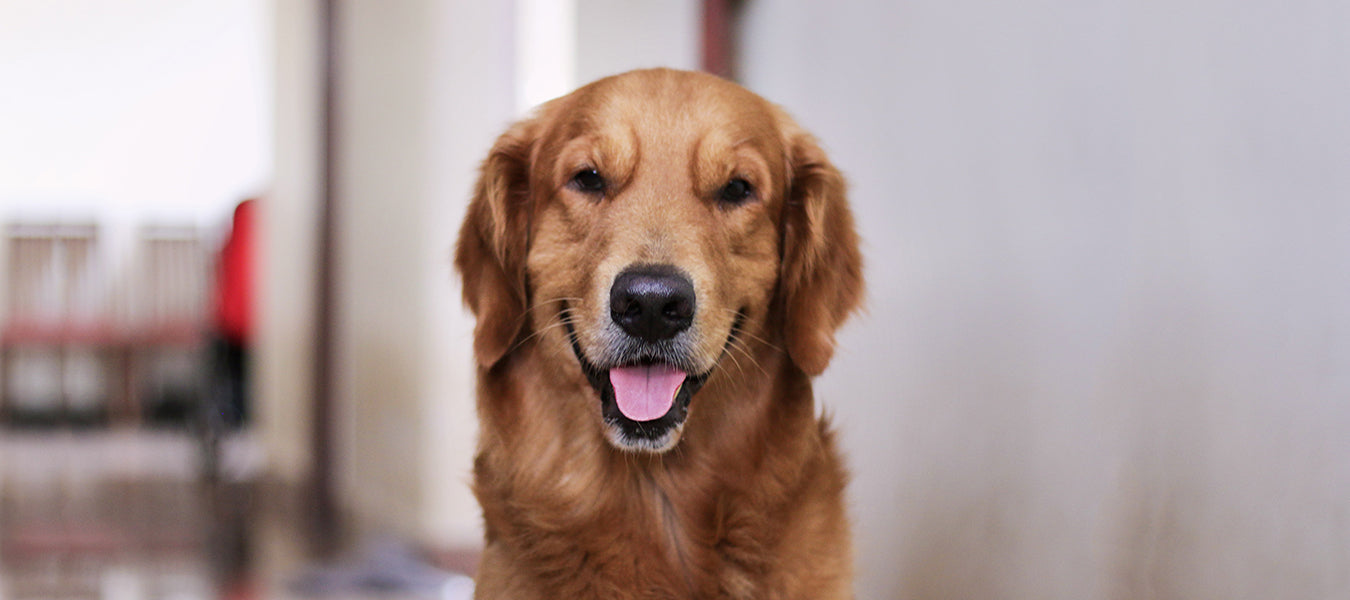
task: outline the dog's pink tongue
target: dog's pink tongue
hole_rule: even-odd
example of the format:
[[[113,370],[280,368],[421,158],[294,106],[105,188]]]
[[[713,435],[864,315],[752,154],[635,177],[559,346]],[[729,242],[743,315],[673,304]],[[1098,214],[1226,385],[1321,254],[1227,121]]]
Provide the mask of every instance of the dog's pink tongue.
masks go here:
[[[618,406],[623,415],[634,421],[650,421],[661,417],[669,411],[676,395],[686,376],[684,372],[669,366],[661,365],[615,368],[610,370],[610,380],[613,386]]]

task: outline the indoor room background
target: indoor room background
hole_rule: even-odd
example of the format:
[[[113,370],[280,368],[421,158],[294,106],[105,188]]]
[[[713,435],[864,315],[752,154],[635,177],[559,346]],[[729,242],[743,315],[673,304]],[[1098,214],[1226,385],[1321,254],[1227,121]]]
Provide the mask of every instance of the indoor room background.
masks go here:
[[[833,416],[849,467],[859,598],[1249,599],[1350,597],[1350,42],[1350,4],[1334,2],[883,0],[812,1],[470,0],[0,0],[0,326],[5,327],[0,472],[0,598],[38,597],[33,571],[48,552],[82,552],[80,527],[118,528],[80,511],[95,479],[194,479],[202,467],[191,425],[157,425],[154,409],[178,383],[192,390],[214,263],[238,201],[260,199],[252,421],[219,458],[231,479],[254,482],[242,502],[326,493],[345,539],[392,538],[469,569],[483,532],[468,482],[475,437],[470,315],[462,308],[449,257],[478,164],[497,134],[532,106],[598,77],[638,67],[708,68],[709,48],[724,42],[727,74],[783,107],[815,135],[846,176],[866,255],[867,308],[841,331],[838,352],[816,389],[820,409]],[[307,553],[275,515],[253,544],[256,563]],[[104,557],[85,561],[101,595],[154,569]],[[290,572],[266,572],[264,589],[284,589]],[[184,534],[184,547],[202,549],[200,535]]]

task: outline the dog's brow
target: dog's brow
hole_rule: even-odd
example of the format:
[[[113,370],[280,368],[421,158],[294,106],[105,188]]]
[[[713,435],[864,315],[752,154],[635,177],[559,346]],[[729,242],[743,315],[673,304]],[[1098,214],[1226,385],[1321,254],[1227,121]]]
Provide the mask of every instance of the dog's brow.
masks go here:
[[[643,150],[641,143],[641,139],[635,126],[632,122],[629,122],[627,129],[629,137],[629,142],[632,154],[631,159],[633,165],[640,164]]]

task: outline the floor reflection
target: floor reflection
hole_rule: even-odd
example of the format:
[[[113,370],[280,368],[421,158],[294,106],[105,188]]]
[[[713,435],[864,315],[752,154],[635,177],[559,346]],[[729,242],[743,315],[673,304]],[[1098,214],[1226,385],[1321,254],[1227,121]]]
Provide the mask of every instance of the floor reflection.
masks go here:
[[[467,582],[421,561],[416,554],[387,539],[373,552],[362,550],[332,562],[317,562],[310,554],[301,495],[255,478],[256,451],[246,435],[225,440],[221,447],[221,476],[212,483],[198,474],[204,457],[199,443],[182,432],[20,432],[0,431],[0,600],[75,599],[126,600],[171,600],[281,598],[468,598]]]

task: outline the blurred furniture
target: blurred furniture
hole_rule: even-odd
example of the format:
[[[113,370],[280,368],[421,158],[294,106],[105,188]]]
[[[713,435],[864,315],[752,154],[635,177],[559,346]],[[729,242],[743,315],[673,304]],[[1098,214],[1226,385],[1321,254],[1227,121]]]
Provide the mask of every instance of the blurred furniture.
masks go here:
[[[8,310],[0,336],[0,366],[4,384],[0,392],[0,412],[8,423],[52,424],[60,421],[91,422],[106,418],[117,386],[113,383],[120,343],[107,318],[106,279],[98,257],[99,233],[97,225],[41,224],[18,224],[7,227],[6,304]]]
[[[128,295],[131,312],[126,332],[129,356],[131,392],[142,418],[155,424],[182,424],[192,419],[202,399],[205,373],[207,335],[211,328],[210,318],[211,252],[197,227],[144,227],[139,232]]]
[[[145,227],[138,231],[133,250],[127,257],[112,256],[96,224],[22,223],[5,228],[4,317],[0,322],[0,424],[43,426],[117,423],[140,424],[157,417],[184,418],[200,394],[200,358],[207,317],[210,255],[197,227]]]

